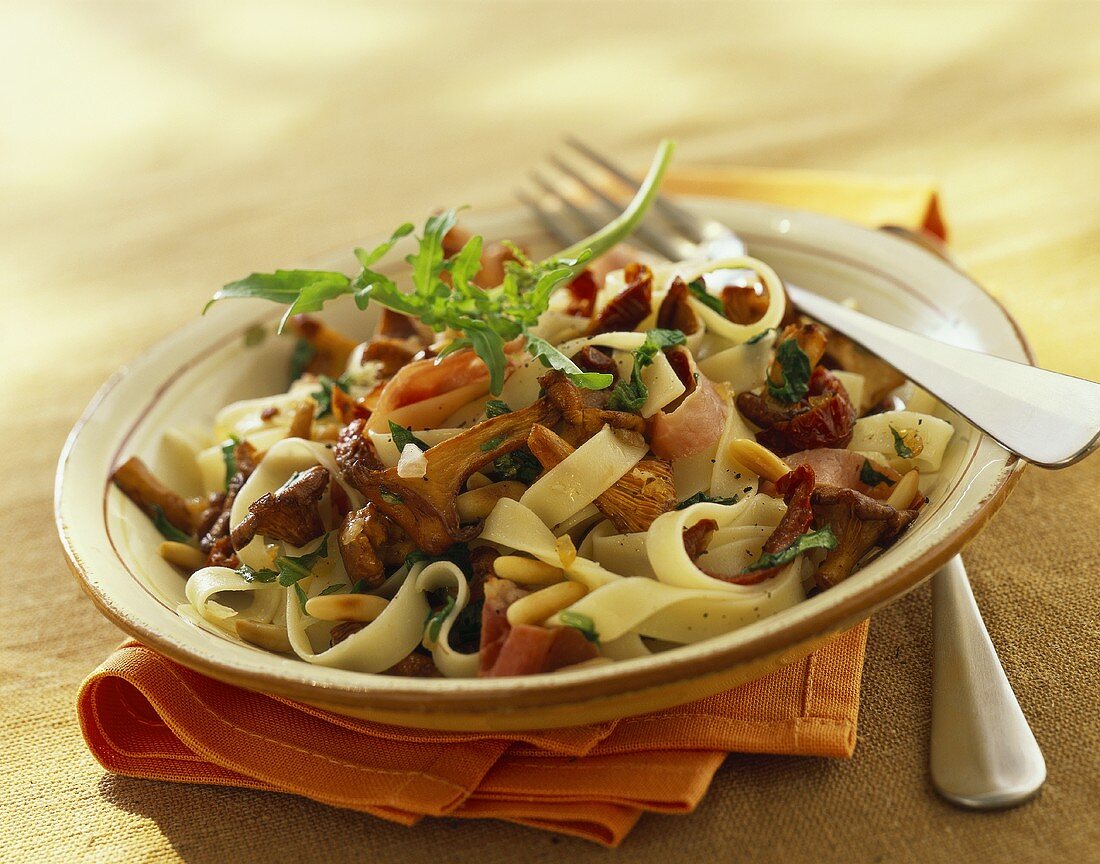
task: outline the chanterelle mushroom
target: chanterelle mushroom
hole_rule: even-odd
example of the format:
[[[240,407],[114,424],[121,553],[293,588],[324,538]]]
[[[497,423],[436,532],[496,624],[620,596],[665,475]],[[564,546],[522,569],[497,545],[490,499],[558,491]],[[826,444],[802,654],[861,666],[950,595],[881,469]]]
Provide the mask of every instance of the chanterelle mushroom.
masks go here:
[[[814,574],[817,584],[823,589],[833,586],[846,579],[866,552],[875,545],[881,546],[904,530],[916,518],[917,510],[897,510],[890,505],[850,489],[825,486],[818,486],[811,496],[814,512],[814,522],[818,527],[829,526],[837,540],[837,547],[830,552]]]
[[[152,518],[156,515],[157,510],[161,511],[166,519],[175,527],[189,534],[194,531],[193,519],[185,499],[167,487],[155,477],[141,459],[133,456],[114,471],[112,478],[120,490]]]
[[[379,511],[402,527],[414,541],[416,547],[432,555],[440,554],[456,542],[472,540],[480,531],[480,524],[461,525],[455,500],[471,474],[498,458],[523,446],[534,424],[553,424],[561,416],[558,408],[548,398],[542,398],[526,408],[482,422],[452,438],[433,446],[423,454],[428,467],[423,478],[401,478],[396,467],[383,470],[369,468],[366,459],[348,455],[365,450],[346,436],[337,447],[336,458],[349,483],[356,487]]]
[[[565,439],[575,448],[598,432],[607,424],[616,429],[627,430],[640,434],[644,432],[645,422],[641,416],[633,413],[610,410],[606,408],[609,397],[609,391],[596,391],[577,387],[563,372],[552,370],[538,379],[547,397],[560,411],[561,415],[568,427],[564,432]]]
[[[650,456],[640,461],[595,500],[595,505],[616,527],[620,532],[631,533],[646,531],[657,517],[675,507],[676,499],[671,464],[665,460]],[[528,446],[545,469],[549,470],[565,459],[574,449],[568,442],[544,426],[535,425],[528,438]]]
[[[373,504],[369,503],[363,508],[346,514],[338,533],[338,542],[340,553],[349,577],[353,583],[363,579],[370,588],[378,587],[384,580],[386,568],[399,565],[414,548],[408,536],[400,527],[377,511]]]
[[[251,504],[247,515],[232,529],[231,537],[234,548],[242,550],[257,534],[286,542],[294,546],[301,546],[324,533],[324,526],[317,506],[329,483],[329,471],[321,466],[314,466],[291,480],[273,493],[266,493]]]

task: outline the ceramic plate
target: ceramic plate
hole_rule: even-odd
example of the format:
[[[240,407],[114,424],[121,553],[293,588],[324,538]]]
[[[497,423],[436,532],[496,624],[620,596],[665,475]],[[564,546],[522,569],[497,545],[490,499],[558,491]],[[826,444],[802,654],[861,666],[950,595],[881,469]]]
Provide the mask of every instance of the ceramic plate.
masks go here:
[[[184,579],[156,553],[162,537],[107,480],[115,464],[138,454],[173,488],[185,491],[194,479],[169,473],[164,429],[211,421],[217,409],[234,400],[282,392],[292,340],[270,336],[257,345],[246,346],[245,333],[259,323],[271,327],[279,311],[260,300],[218,304],[207,317],[197,317],[108,380],[76,424],[60,457],[55,496],[56,521],[65,550],[84,589],[107,618],[152,648],[193,669],[240,686],[309,702],[341,713],[400,724],[439,729],[516,729],[572,725],[644,712],[706,696],[761,675],[808,652],[921,582],[976,534],[1007,496],[1023,464],[956,416],[946,415],[958,429],[919,518],[898,543],[842,584],[781,613],[724,636],[653,656],[588,669],[509,679],[409,679],[326,668],[274,654],[199,629],[173,611],[184,599]],[[835,300],[854,297],[863,311],[888,322],[1017,361],[1032,362],[1022,334],[1002,307],[969,278],[930,252],[896,237],[810,213],[718,199],[683,199],[691,208],[726,222],[743,237],[751,254],[770,263],[785,279]],[[492,238],[513,238],[537,252],[551,246],[523,211],[511,210],[466,216],[467,226]],[[324,318],[365,339],[371,322],[350,303],[325,310]],[[313,265],[353,265],[348,261],[318,261]]]

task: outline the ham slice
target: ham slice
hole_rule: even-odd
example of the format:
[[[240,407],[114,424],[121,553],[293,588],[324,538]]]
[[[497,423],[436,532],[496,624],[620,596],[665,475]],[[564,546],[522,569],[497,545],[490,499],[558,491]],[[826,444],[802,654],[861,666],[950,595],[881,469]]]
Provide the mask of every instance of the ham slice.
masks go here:
[[[711,381],[699,372],[696,389],[670,413],[658,413],[653,422],[651,444],[653,452],[659,457],[671,460],[691,456],[706,450],[718,441],[724,429],[728,410],[726,402],[719,394]]]
[[[795,453],[785,457],[785,461],[792,469],[802,465],[809,466],[813,471],[818,485],[850,489],[880,500],[888,498],[893,487],[900,478],[900,474],[887,466],[872,462],[871,468],[886,477],[890,482],[884,482],[871,486],[863,482],[860,478],[866,458],[860,454],[853,451],[831,448],[820,448]]]

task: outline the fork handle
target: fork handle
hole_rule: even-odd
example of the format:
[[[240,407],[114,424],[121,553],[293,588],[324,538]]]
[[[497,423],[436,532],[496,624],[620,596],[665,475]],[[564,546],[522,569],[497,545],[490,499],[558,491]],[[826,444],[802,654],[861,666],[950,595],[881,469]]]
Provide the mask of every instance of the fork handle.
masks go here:
[[[801,311],[863,345],[1014,453],[1032,463],[1048,468],[1064,468],[1085,457],[1100,444],[1100,384],[993,356],[919,335],[831,302],[811,292],[788,284],[788,295]]]

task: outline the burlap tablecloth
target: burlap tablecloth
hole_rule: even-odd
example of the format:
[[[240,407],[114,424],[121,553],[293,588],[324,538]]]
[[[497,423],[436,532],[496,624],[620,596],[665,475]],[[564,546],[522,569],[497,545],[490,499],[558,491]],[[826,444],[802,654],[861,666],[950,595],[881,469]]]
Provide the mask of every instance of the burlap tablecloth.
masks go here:
[[[978,602],[1047,759],[1050,779],[1038,799],[1014,811],[977,815],[954,810],[934,797],[926,776],[930,660],[929,591],[925,585],[875,617],[871,629],[857,752],[852,762],[731,755],[695,815],[646,818],[616,852],[497,823],[438,821],[410,830],[287,796],[110,778],[84,749],[72,707],[76,685],[121,638],[85,600],[62,561],[51,525],[51,481],[57,454],[74,417],[109,373],[192,314],[213,285],[264,265],[293,265],[321,249],[345,246],[441,203],[502,201],[534,155],[569,128],[641,163],[660,134],[677,134],[684,163],[747,164],[933,175],[940,181],[956,254],[1018,314],[1047,366],[1100,376],[1097,332],[1100,261],[1100,7],[1093,3],[704,5],[610,4],[584,10],[558,2],[517,5],[350,5],[123,3],[8,6],[0,36],[0,62],[7,92],[0,172],[0,292],[4,300],[0,428],[0,518],[4,551],[0,587],[0,862],[62,862],[523,861],[1097,861],[1100,691],[1097,595],[1100,460],[1055,474],[1030,469],[1002,512],[966,552]]]

